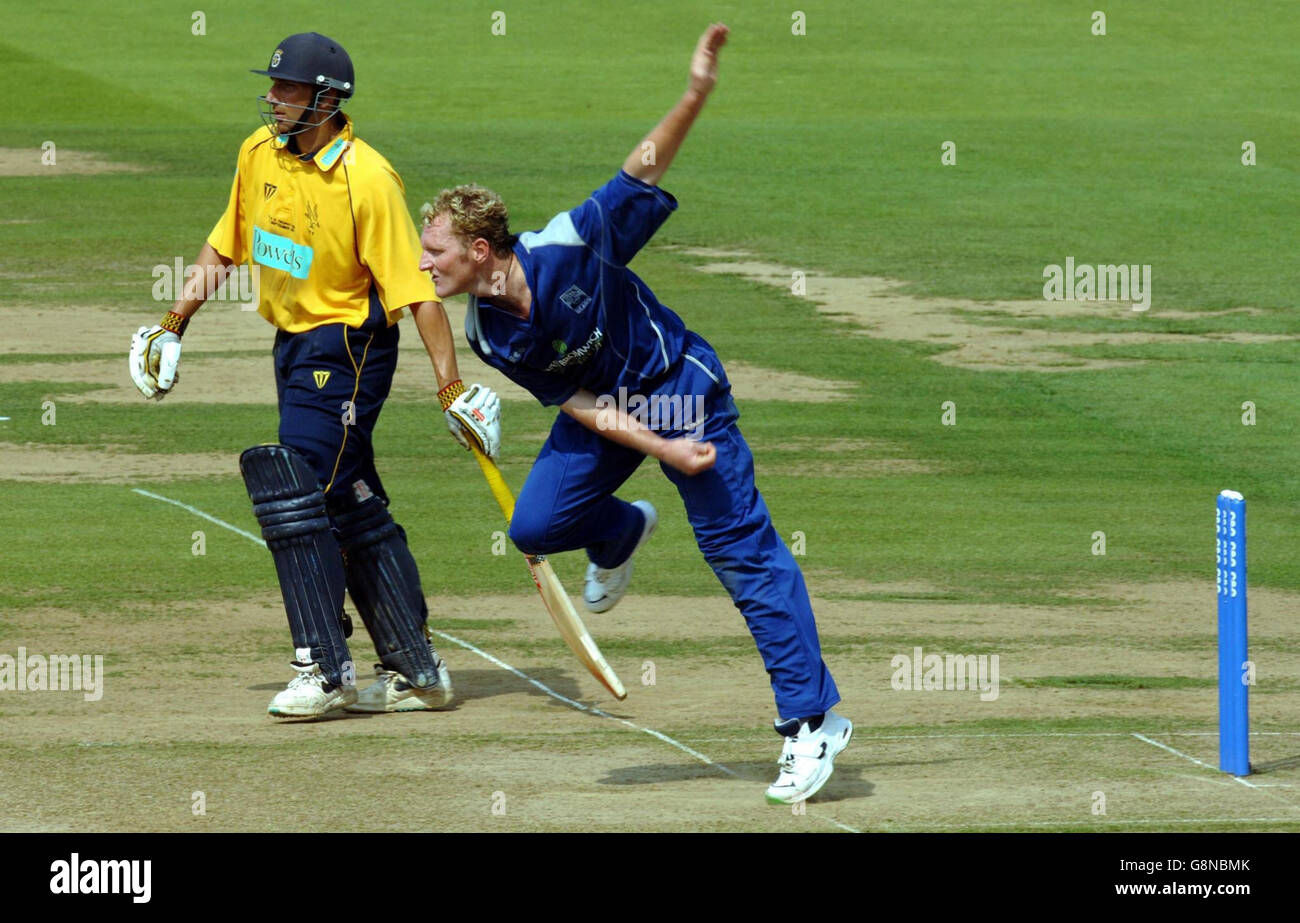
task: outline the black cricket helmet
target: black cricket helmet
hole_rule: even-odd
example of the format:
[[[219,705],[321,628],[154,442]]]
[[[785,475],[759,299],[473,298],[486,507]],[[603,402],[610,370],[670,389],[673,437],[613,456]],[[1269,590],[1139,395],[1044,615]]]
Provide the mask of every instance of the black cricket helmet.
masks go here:
[[[301,83],[317,88],[308,112],[319,114],[322,95],[329,90],[334,90],[338,97],[338,108],[353,95],[355,87],[354,71],[350,57],[340,44],[318,32],[293,34],[280,42],[272,54],[265,70],[252,69],[252,73],[277,79]],[[258,97],[260,114],[264,123],[275,132],[275,119],[272,114],[273,104],[263,95]],[[327,111],[316,121],[309,121],[306,112],[297,129],[286,134],[296,134],[324,123],[334,113],[332,109]]]

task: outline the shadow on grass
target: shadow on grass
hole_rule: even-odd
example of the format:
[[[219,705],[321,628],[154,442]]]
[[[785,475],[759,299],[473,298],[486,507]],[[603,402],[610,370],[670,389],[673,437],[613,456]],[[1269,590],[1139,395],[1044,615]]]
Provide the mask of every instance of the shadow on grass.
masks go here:
[[[675,763],[671,764],[650,764],[620,767],[609,771],[605,776],[597,780],[599,784],[628,786],[688,781],[703,779],[714,780],[726,778],[725,773],[719,769],[700,763]],[[874,794],[874,784],[862,778],[863,767],[850,765],[837,766],[831,778],[812,801],[827,803],[869,797]],[[730,763],[726,764],[740,781],[766,785],[775,780],[777,774],[775,760],[758,762]]]
[[[1298,755],[1262,763],[1252,763],[1251,768],[1254,773],[1262,773],[1290,769],[1300,768],[1300,755]]]
[[[456,705],[522,692],[549,699],[557,708],[571,708],[531,683],[503,670],[494,668],[482,670],[450,670]],[[532,669],[530,675],[553,691],[574,701],[615,714],[611,709],[619,704],[610,696],[585,698],[574,679],[573,672],[555,668]],[[274,693],[284,689],[288,679],[283,682],[261,683],[244,687],[249,690]],[[373,675],[358,675],[357,680],[358,687],[363,688],[373,682]]]

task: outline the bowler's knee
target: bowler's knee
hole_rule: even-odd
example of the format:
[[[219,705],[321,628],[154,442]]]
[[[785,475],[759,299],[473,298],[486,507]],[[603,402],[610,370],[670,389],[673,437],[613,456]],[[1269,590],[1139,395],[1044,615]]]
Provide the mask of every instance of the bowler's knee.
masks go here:
[[[548,522],[544,516],[528,512],[527,508],[516,505],[514,513],[509,529],[509,537],[518,549],[525,554],[546,554],[552,551],[547,540]]]

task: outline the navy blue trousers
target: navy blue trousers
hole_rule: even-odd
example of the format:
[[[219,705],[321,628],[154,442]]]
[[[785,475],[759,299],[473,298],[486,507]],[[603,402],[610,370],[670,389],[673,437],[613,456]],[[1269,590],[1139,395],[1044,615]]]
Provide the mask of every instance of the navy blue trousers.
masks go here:
[[[351,489],[360,501],[371,493],[388,501],[374,464],[372,434],[389,391],[396,366],[399,325],[387,326],[382,319],[357,329],[333,323],[297,335],[278,331],[273,351],[280,418],[279,441],[303,454],[316,473],[327,496]]]
[[[704,410],[703,426],[693,434],[716,446],[717,458],[713,469],[690,478],[665,465],[660,466],[679,491],[700,550],[745,619],[769,675],[780,718],[807,718],[824,712],[840,701],[837,687],[822,658],[814,616],[800,567],[776,530],[754,479],[753,457],[737,425],[739,416],[725,371],[709,343],[689,332],[684,356],[652,392]],[[561,412],[520,493],[510,531],[512,540],[525,553],[550,554],[584,547],[595,564],[610,568],[624,561],[638,540],[643,520],[639,510],[613,495],[646,457],[610,441]],[[665,431],[665,438],[685,438],[684,432]]]

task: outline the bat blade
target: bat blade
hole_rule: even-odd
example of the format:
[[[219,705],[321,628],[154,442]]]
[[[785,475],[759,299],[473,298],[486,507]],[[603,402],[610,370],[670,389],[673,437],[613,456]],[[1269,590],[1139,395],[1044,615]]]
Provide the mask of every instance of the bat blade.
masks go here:
[[[626,698],[627,692],[616,674],[608,664],[580,618],[570,599],[548,561],[543,556],[529,556],[528,561],[534,580],[550,615],[564,641],[587,669],[594,676],[620,701]]]
[[[627,697],[626,690],[616,674],[608,664],[590,635],[550,564],[543,556],[526,556],[532,578],[557,629],[569,648],[584,666],[621,702]],[[514,499],[494,462],[472,445],[472,449],[492,492],[508,522],[513,518]]]

